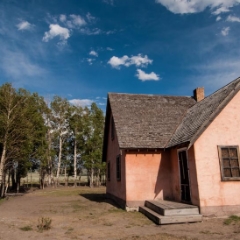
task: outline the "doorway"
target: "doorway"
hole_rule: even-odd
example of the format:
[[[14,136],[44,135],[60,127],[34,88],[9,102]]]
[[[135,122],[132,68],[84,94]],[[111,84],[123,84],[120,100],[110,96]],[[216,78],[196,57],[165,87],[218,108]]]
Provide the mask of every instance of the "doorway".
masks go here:
[[[189,173],[187,155],[187,151],[185,150],[179,150],[178,153],[179,166],[180,176],[180,180],[181,196],[181,200],[182,202],[191,203],[190,185],[189,177]]]

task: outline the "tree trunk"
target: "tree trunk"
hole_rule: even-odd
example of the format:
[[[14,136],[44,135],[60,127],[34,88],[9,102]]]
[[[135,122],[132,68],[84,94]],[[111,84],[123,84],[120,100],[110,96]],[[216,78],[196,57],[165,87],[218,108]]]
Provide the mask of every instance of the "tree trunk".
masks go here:
[[[93,163],[93,159],[92,161],[92,166],[90,172],[90,186],[92,189],[93,185],[93,180],[94,174]]]
[[[58,160],[57,173],[57,177],[56,175],[57,181],[57,185],[59,185],[59,179],[61,164],[62,149],[62,139],[60,135],[59,137],[59,151]]]
[[[3,176],[1,187],[1,197],[5,197],[5,176]]]
[[[81,186],[81,182],[82,172],[80,169],[79,178],[79,186]]]
[[[5,140],[3,147],[2,156],[1,154],[0,169],[0,188],[1,190],[0,195],[1,193],[0,197],[3,197],[4,193],[4,169],[6,158],[6,142]]]
[[[98,188],[100,185],[100,169],[98,169],[97,171],[97,175],[96,177],[97,179],[96,180],[96,184]]]
[[[48,159],[48,185],[51,185],[52,183],[52,166],[51,151],[51,143],[52,143],[50,130],[49,129],[47,135],[48,133],[48,157],[47,155]]]
[[[66,187],[68,185],[67,180],[67,168],[65,164],[64,172],[65,184]]]
[[[77,179],[77,142],[75,137],[74,144],[74,187],[76,187]]]
[[[16,179],[17,193],[19,193],[20,187],[20,177],[18,173]]]
[[[12,185],[12,190],[15,191],[16,191],[16,180],[15,176],[16,176],[15,172],[16,170],[13,171],[13,169],[11,173]]]

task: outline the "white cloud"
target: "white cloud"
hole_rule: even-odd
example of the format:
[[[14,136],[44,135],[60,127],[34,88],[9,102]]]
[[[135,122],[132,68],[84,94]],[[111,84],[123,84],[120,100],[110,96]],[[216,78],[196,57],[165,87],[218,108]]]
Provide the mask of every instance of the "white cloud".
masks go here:
[[[90,22],[96,21],[94,20],[97,19],[88,12],[86,15],[87,20]]]
[[[114,56],[108,61],[108,65],[109,64],[114,68],[119,68],[119,66],[123,65],[128,66],[130,65],[127,65],[127,61],[129,60],[129,57],[126,55],[124,56],[120,58],[119,58],[115,56]]]
[[[127,57],[129,56],[125,55],[122,57],[121,58],[114,56],[108,61],[108,65],[109,63],[113,68],[117,68],[119,69],[121,65],[128,67],[131,65],[134,65],[138,67],[141,66],[141,67],[145,67],[149,64],[152,64],[153,60],[149,59],[147,55],[144,56],[144,57],[140,54],[136,55],[138,56]]]
[[[16,25],[19,31],[20,30],[30,30],[31,29],[33,25],[31,24],[27,21],[24,21],[20,22],[20,23]]]
[[[93,61],[95,61],[95,59],[89,58],[87,60],[90,66],[91,65],[93,64]]]
[[[221,16],[218,16],[216,19],[216,21],[220,21],[222,19]]]
[[[84,107],[86,106],[90,106],[93,102],[93,100],[89,99],[71,99],[73,100],[69,100],[69,101],[72,105]]]
[[[216,9],[216,10],[212,12],[212,14],[217,15],[222,14],[220,13],[225,13],[230,11],[229,8],[230,7],[225,7],[223,6]]]
[[[137,69],[137,73],[136,76],[137,76],[139,80],[144,81],[148,81],[152,80],[156,81],[160,80],[159,74],[158,76],[157,74],[153,72],[149,73],[146,73],[140,69]]]
[[[109,51],[112,51],[115,50],[109,47],[105,48]]]
[[[59,16],[59,20],[62,22],[65,22],[67,19],[66,15],[62,14]]]
[[[20,79],[27,77],[31,77],[42,76],[46,74],[46,71],[42,68],[36,64],[32,62],[30,58],[22,52],[20,51],[11,51],[13,50],[2,49],[1,54],[0,66],[5,73],[12,78],[20,81]]]
[[[233,22],[240,22],[240,18],[235,16],[229,15],[226,20],[226,21]]]
[[[97,57],[98,57],[98,53],[95,51],[93,50],[89,52],[89,56],[90,55]]]
[[[230,27],[224,27],[221,31],[221,33],[223,36],[227,36],[229,33]]]
[[[195,13],[204,11],[205,9],[209,7],[212,11],[212,13],[217,15],[223,12],[228,12],[230,8],[240,3],[240,0],[156,0],[156,2],[161,4],[167,8],[170,11],[176,14]]]
[[[81,30],[80,28],[80,32],[83,34],[88,35],[98,35],[102,33],[102,32],[99,28],[95,28],[91,30],[92,29],[86,28],[82,28]]]
[[[70,16],[71,20],[66,22],[68,23],[66,24],[68,24],[70,28],[76,28],[74,27],[78,28],[83,26],[86,25],[86,21],[79,15],[77,15],[71,14]]]
[[[86,25],[87,24],[83,17],[82,17],[79,15],[71,14],[68,16],[67,16],[63,14],[62,13],[59,17],[60,23],[61,21],[64,25],[64,26],[72,29],[76,29],[81,28],[81,27]],[[57,20],[54,21],[57,22]]]
[[[42,40],[45,42],[47,42],[52,39],[56,37],[59,37],[62,42],[64,42],[70,37],[70,33],[69,29],[59,26],[61,25],[55,24],[50,24],[49,26],[50,30],[47,32],[45,32],[45,33]]]

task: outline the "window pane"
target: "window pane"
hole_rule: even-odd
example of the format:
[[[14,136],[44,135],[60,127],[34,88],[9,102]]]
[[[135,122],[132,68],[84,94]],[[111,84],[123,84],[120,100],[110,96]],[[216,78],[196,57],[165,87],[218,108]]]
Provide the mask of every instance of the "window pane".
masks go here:
[[[231,167],[239,167],[238,160],[231,160],[230,163],[231,163]]]
[[[231,148],[230,147],[229,152],[230,157],[237,157],[237,149],[235,148]]]
[[[230,161],[228,160],[223,160],[223,167],[225,168],[226,166],[226,168],[230,167]]]
[[[238,168],[234,168],[233,170],[232,168],[232,174],[233,176],[231,177],[239,177],[240,176],[239,171],[239,169]]]
[[[230,168],[225,168],[224,171],[224,177],[232,177],[231,174],[231,172]]]
[[[228,150],[227,148],[222,148],[222,157],[224,158],[228,158],[229,157]]]

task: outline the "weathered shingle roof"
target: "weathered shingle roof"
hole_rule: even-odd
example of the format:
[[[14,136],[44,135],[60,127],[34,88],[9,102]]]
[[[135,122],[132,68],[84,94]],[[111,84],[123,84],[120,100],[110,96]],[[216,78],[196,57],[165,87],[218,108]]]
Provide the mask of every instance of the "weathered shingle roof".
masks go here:
[[[106,116],[103,151],[103,160],[105,161],[107,149],[107,139],[110,121],[109,116],[111,111],[112,112],[120,148],[126,149],[137,148],[149,148],[151,149],[172,147],[182,143],[188,143],[189,148],[236,94],[240,89],[240,78],[238,78],[201,101],[196,103],[194,99],[189,97],[165,96],[155,95],[123,94],[109,93]]]
[[[239,91],[240,87],[240,78],[238,78],[227,85],[207,97],[190,108],[187,112],[181,123],[172,137],[167,147],[169,147],[185,142],[190,142],[190,147],[200,135],[209,125],[213,120],[227,104],[235,95]]]
[[[153,95],[123,94],[110,93],[108,96],[110,106],[113,116],[119,144],[119,148],[164,148],[169,141],[172,135],[181,122],[188,109],[195,104],[196,101],[190,97],[167,96]]]

